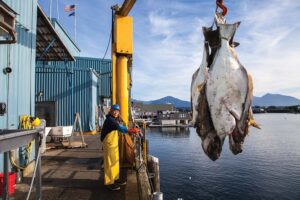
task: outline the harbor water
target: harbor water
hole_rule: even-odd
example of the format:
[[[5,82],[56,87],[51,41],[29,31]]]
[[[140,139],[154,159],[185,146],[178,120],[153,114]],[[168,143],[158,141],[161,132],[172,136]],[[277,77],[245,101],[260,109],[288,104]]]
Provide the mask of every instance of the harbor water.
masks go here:
[[[255,119],[262,127],[261,131],[251,127],[249,136],[245,139],[244,150],[241,154],[235,156],[231,152],[228,145],[228,139],[225,140],[221,157],[216,161],[211,161],[204,153],[201,146],[201,140],[198,136],[194,128],[185,129],[167,128],[156,128],[148,129],[148,135],[150,147],[150,154],[159,158],[160,164],[161,190],[166,200],[226,199],[234,200],[249,199],[300,199],[300,115],[292,114],[256,114]]]

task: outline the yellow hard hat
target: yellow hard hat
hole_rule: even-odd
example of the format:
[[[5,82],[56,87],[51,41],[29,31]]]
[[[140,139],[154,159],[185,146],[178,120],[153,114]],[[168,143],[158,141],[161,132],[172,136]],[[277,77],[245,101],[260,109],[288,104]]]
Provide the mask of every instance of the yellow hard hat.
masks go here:
[[[40,125],[40,123],[41,123],[39,118],[38,117],[34,117],[36,118],[33,118],[32,125],[34,127],[36,127]]]

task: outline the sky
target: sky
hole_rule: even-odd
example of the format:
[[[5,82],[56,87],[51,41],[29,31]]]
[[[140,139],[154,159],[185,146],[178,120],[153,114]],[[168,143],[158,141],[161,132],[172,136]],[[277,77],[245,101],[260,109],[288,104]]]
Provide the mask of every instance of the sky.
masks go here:
[[[212,25],[215,7],[215,0],[138,0],[129,14],[134,20],[133,82],[132,95],[134,99],[145,100],[153,100],[167,96],[171,96],[185,100],[190,100],[190,86],[192,73],[199,67],[202,59],[203,41],[202,27]],[[277,93],[300,98],[300,0],[224,0],[228,10],[227,17],[227,23],[242,22],[235,36],[235,40],[241,44],[236,49],[239,60],[253,77],[254,83],[254,96],[261,96],[267,93]],[[59,12],[59,21],[74,39],[74,17],[68,17],[68,13],[64,12],[63,6],[77,3],[77,43],[81,51],[81,56],[103,58],[109,39],[111,28],[111,6],[117,4],[122,5],[123,0],[52,0],[52,17],[57,17]],[[39,0],[40,4],[49,16],[49,10],[50,0]],[[110,47],[106,57],[110,59]]]

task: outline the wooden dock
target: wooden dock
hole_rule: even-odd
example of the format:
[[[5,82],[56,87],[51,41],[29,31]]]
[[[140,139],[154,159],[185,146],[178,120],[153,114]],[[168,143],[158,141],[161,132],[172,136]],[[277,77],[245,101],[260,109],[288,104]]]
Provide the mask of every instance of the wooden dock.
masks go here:
[[[127,169],[121,169],[121,175],[123,179],[127,179],[127,186],[122,186],[120,191],[111,191],[105,188],[103,184],[103,171],[102,167],[103,154],[99,136],[98,134],[93,136],[85,136],[85,140],[88,145],[88,148],[61,149],[49,150],[42,158],[42,200],[58,200],[56,199],[64,200],[74,199],[81,200],[137,200],[139,199],[137,178],[135,170]],[[15,200],[21,200],[26,199],[31,177],[25,177],[22,184],[17,184],[16,187]],[[30,199],[34,199],[34,190]]]

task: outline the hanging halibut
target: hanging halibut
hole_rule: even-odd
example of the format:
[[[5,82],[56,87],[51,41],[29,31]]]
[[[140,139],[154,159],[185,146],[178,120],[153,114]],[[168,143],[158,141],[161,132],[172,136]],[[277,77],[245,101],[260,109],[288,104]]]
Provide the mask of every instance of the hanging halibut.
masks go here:
[[[245,68],[241,64],[238,59],[234,49],[230,44],[238,27],[241,23],[239,22],[232,24],[223,24],[217,23],[221,40],[221,46],[216,53],[214,60],[210,68],[206,88],[207,86],[206,94],[210,110],[213,123],[220,140],[223,142],[226,136],[230,134],[230,149],[235,154],[242,152],[242,145],[247,134],[249,125],[257,126],[252,117],[251,105],[253,96],[253,85],[251,76],[247,72]]]
[[[254,122],[251,106],[253,95],[253,85],[251,77],[240,63],[235,52],[234,48],[240,44],[233,42],[234,35],[240,23],[230,24],[226,24],[225,19],[216,12],[215,19],[217,30],[212,30],[212,28],[203,28],[203,32],[205,40],[202,63],[200,67],[193,75],[191,87],[191,97],[193,118],[192,123],[196,129],[199,136],[201,137],[203,150],[210,159],[214,160],[218,159],[221,153],[224,140],[227,135],[229,135],[229,143],[231,151],[235,154],[242,152],[243,144],[245,138],[248,133],[249,124],[259,128],[259,126]]]
[[[217,31],[213,31],[212,28],[203,27],[203,32],[205,40],[203,50],[203,54],[202,63],[193,75],[192,79],[191,90],[192,116],[192,123],[196,130],[202,141],[202,147],[207,156],[213,160],[218,159],[222,150],[222,145],[220,140],[214,128],[210,114],[208,103],[206,97],[206,83],[208,75],[208,66],[212,61],[215,52],[219,43],[219,39]],[[211,54],[209,54],[209,47],[211,50]]]

